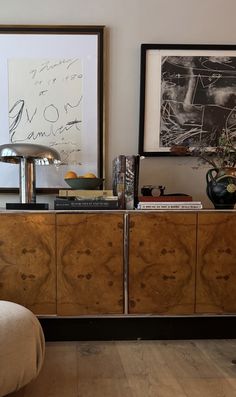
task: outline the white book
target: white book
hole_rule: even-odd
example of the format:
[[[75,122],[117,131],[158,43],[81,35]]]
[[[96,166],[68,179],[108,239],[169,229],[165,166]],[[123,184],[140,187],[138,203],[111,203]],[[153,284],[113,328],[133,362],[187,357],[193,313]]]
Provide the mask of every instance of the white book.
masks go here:
[[[141,202],[139,203],[137,208],[140,209],[202,209],[202,203],[199,201],[194,201],[190,202]]]
[[[82,190],[64,189],[60,189],[59,192],[59,197],[78,197],[82,198],[105,197],[114,195],[112,190]]]
[[[142,201],[138,203],[142,205],[150,204],[155,205],[186,205],[188,206],[193,204],[196,205],[200,205],[202,204],[201,201],[168,201]]]

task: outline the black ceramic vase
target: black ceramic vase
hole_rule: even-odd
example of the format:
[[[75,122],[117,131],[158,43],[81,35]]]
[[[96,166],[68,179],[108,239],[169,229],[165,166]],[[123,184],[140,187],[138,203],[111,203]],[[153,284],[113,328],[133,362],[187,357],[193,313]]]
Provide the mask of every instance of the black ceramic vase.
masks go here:
[[[216,209],[233,209],[236,202],[236,168],[231,167],[221,168],[222,169],[213,168],[208,171],[206,175],[207,187],[207,194]]]

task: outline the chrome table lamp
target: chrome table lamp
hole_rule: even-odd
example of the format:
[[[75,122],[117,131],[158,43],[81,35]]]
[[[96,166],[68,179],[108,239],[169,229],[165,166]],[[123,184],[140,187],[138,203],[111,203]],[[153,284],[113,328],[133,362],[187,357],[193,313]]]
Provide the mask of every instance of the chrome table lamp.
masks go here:
[[[9,143],[9,144],[0,145],[0,161],[10,163],[19,164],[19,181],[20,203],[6,203],[6,209],[48,209],[48,204],[36,203],[36,178],[35,165],[41,165],[58,164],[61,162],[60,155],[56,150],[46,146],[34,144],[27,144],[17,143],[13,144]]]

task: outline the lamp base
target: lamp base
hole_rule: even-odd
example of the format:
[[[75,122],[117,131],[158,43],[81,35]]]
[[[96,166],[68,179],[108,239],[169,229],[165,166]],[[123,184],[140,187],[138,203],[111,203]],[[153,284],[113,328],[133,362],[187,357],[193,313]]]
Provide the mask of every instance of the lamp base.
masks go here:
[[[49,208],[49,207],[48,203],[6,203],[6,210],[48,210]]]

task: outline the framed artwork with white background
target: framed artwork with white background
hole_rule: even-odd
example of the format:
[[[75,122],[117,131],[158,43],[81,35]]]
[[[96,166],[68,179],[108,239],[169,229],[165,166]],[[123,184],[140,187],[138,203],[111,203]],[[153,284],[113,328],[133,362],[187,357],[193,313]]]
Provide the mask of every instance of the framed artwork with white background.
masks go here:
[[[63,176],[69,168],[80,174],[91,172],[103,178],[103,139],[104,135],[103,72],[104,26],[56,26],[0,25],[0,94],[0,144],[11,143],[27,143],[44,145],[55,149],[61,154],[62,164],[56,167],[52,165],[43,167],[36,166],[37,182],[37,187],[54,188],[66,186]],[[19,179],[18,165],[0,162],[0,187],[17,187]]]

